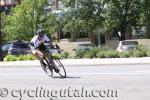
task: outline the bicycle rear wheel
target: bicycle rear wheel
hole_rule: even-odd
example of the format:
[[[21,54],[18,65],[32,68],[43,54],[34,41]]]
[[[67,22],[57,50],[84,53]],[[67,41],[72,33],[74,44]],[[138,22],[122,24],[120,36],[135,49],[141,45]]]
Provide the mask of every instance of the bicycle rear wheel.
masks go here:
[[[60,60],[55,58],[54,60],[53,58],[53,64],[55,68],[53,69],[57,68],[56,69],[60,70],[58,72],[61,77],[65,78],[66,76],[66,71],[63,65]]]
[[[40,63],[44,71],[48,76],[53,77],[53,71],[51,67],[51,66],[46,58],[45,58],[41,61],[40,62]]]

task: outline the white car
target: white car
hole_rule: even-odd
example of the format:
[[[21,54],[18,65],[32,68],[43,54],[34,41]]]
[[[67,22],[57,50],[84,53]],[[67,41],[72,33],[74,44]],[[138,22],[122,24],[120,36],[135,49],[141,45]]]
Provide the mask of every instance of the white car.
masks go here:
[[[138,41],[128,40],[123,40],[125,41],[120,41],[118,45],[117,50],[119,52],[128,51],[133,49],[139,46],[139,45]]]

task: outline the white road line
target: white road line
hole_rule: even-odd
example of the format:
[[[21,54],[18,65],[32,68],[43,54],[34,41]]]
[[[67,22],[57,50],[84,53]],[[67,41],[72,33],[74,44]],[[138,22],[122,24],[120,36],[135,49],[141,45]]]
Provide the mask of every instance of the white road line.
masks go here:
[[[95,75],[150,75],[150,73],[67,73],[68,76],[73,75],[92,75],[90,76]],[[44,76],[47,74],[0,74],[0,76]],[[54,73],[54,75],[55,75],[55,74]],[[56,73],[56,75],[57,75],[57,74]]]
[[[150,73],[75,73],[73,74],[80,75],[150,75]]]
[[[0,76],[45,76],[47,74],[0,74]]]

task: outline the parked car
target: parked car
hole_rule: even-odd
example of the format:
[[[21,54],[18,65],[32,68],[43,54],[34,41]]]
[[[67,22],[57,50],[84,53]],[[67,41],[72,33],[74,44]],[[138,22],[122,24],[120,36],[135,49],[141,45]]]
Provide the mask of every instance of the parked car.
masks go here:
[[[89,43],[82,43],[84,44],[80,44],[74,49],[72,50],[77,51],[82,50],[86,52],[87,51],[89,51],[93,49],[94,47],[95,49],[95,46]]]
[[[32,53],[31,52],[31,47],[29,43],[24,41],[15,41],[17,42],[13,42],[10,47],[8,51],[8,54],[17,55],[24,55]]]
[[[14,55],[23,55],[31,53],[31,47],[29,43],[24,41],[16,41],[14,42],[6,43],[2,45],[2,52],[3,58],[7,55],[9,54]]]
[[[124,41],[120,41],[118,45],[117,50],[119,52],[128,51],[133,49],[139,46],[139,45],[138,41],[126,40]]]
[[[11,45],[11,43],[6,43],[2,45],[2,53],[3,59],[7,54],[8,56],[8,51]]]

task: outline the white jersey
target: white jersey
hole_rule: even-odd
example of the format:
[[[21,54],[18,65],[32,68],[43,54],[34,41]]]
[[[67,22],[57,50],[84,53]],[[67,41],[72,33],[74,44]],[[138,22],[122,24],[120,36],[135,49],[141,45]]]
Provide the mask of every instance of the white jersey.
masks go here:
[[[43,38],[43,39],[39,41],[38,36],[37,34],[36,36],[34,36],[30,42],[31,43],[33,43],[35,48],[39,46],[41,43],[46,41],[47,42],[51,41],[50,40],[45,34]]]

